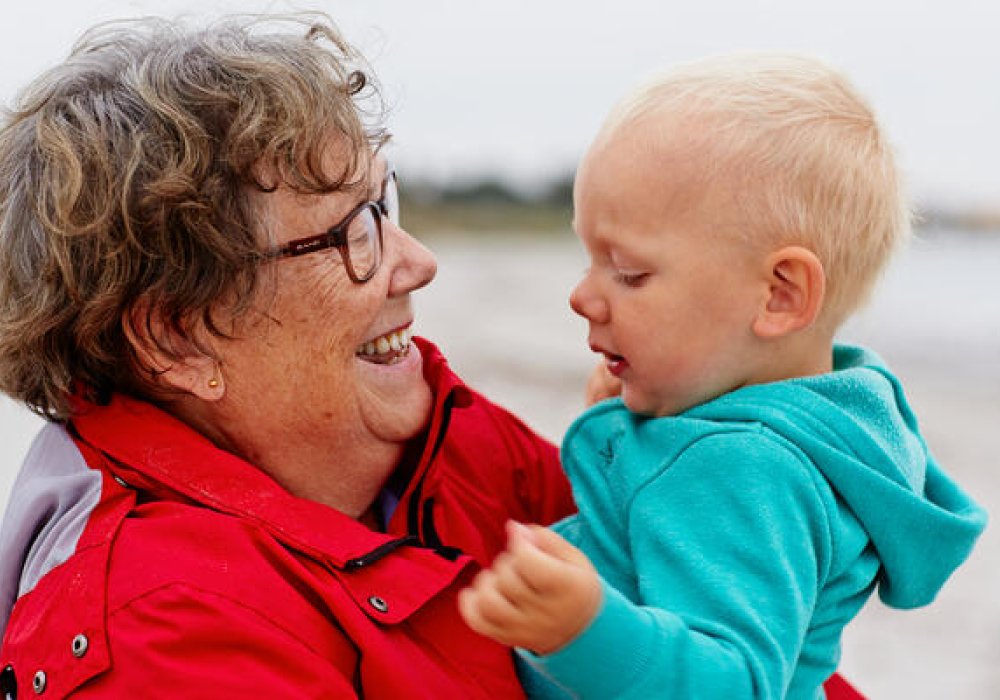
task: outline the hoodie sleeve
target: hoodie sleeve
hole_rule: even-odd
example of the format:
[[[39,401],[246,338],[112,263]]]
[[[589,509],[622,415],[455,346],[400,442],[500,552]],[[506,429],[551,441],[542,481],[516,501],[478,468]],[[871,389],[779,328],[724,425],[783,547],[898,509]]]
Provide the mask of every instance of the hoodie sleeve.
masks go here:
[[[829,568],[832,545],[829,514],[834,503],[832,494],[790,445],[757,431],[735,431],[697,440],[637,491],[627,512],[628,536],[637,575],[640,605],[605,584],[603,607],[588,629],[563,649],[551,655],[530,659],[557,683],[573,690],[581,698],[782,698],[794,670],[822,579]]]

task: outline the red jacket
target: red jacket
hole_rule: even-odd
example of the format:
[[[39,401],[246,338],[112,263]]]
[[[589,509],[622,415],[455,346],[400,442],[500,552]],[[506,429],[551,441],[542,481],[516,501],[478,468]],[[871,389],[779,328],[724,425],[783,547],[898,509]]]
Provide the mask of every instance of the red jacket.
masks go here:
[[[117,396],[107,407],[91,407],[71,422],[88,467],[101,473],[100,502],[91,510],[73,557],[49,572],[15,605],[6,633],[0,664],[12,666],[22,697],[28,697],[38,670],[44,673],[45,697],[61,697],[75,690],[76,697],[291,698],[522,698],[508,650],[468,630],[457,613],[455,596],[479,564],[486,563],[503,547],[505,519],[550,522],[572,510],[572,500],[553,447],[510,414],[464,387],[436,350],[423,344],[427,377],[435,391],[435,407],[423,453],[385,533],[374,532],[331,508],[290,495],[261,471],[213,445],[191,429],[151,405]]]
[[[34,696],[33,683],[48,697],[182,698],[521,698],[509,651],[468,630],[454,606],[457,591],[502,548],[506,518],[548,523],[572,510],[572,502],[553,447],[510,414],[463,386],[434,347],[421,343],[427,377],[435,392],[435,408],[419,462],[384,533],[374,532],[334,510],[288,494],[261,471],[213,445],[191,429],[149,404],[117,396],[107,407],[90,407],[73,420],[69,431],[86,461],[80,467],[97,487],[72,552],[16,600],[0,652],[0,690],[17,683],[22,698]]]

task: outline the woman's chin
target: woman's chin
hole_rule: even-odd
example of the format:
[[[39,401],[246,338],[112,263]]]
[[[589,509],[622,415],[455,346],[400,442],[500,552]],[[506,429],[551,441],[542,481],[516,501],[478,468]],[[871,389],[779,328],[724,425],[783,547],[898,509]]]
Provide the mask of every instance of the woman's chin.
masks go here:
[[[362,390],[359,397],[364,420],[369,430],[382,440],[400,442],[410,439],[422,430],[429,420],[433,399],[430,388],[423,375],[423,361],[419,350],[415,344],[411,344],[407,352],[389,362],[370,362],[360,357],[356,358],[359,382]]]

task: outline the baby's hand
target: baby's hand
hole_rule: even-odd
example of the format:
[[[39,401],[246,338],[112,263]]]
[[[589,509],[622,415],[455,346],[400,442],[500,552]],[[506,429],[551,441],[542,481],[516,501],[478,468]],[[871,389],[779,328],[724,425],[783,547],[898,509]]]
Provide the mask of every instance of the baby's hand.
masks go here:
[[[585,405],[589,407],[603,400],[619,396],[622,390],[622,381],[609,372],[606,362],[600,361],[589,374],[585,391]]]
[[[503,644],[524,648],[541,655],[557,651],[581,633],[597,613],[601,602],[601,585],[597,572],[584,554],[551,530],[537,525],[527,526],[511,521],[507,523],[508,549],[498,556],[491,567],[480,572],[471,585],[459,594],[460,613],[472,629]]]

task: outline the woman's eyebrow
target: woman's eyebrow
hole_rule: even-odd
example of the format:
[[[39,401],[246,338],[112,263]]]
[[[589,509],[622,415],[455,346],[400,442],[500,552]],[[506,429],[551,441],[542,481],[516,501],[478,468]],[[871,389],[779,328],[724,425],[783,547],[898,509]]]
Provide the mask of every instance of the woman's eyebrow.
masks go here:
[[[387,159],[376,154],[374,173],[380,173],[380,177],[374,182],[370,183],[370,199],[379,199],[383,195],[390,176],[393,171],[391,164]]]

